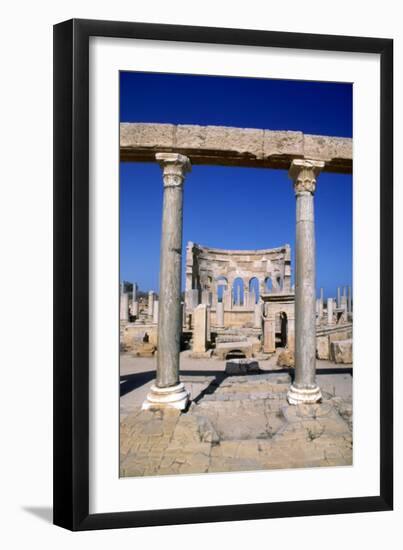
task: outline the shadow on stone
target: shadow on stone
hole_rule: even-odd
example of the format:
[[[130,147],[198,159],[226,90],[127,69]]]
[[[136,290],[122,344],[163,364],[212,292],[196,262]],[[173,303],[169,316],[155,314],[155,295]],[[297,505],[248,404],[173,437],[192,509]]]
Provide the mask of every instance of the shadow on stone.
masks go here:
[[[225,373],[228,375],[237,375],[258,374],[264,372],[260,369],[258,361],[252,359],[238,358],[232,358],[226,362]]]
[[[154,379],[155,379],[155,371],[149,371],[120,376],[120,398],[127,394]]]

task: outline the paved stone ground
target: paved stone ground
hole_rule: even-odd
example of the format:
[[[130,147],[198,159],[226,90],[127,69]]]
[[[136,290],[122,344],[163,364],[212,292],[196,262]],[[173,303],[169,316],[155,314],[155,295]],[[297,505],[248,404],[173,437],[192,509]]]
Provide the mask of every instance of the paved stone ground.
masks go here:
[[[121,476],[137,476],[307,467],[352,465],[352,380],[351,369],[339,369],[333,363],[318,361],[318,379],[324,398],[322,404],[291,406],[286,402],[286,394],[291,379],[288,371],[275,367],[275,359],[258,362],[263,373],[243,376],[229,376],[224,373],[225,361],[190,359],[185,351],[181,358],[181,379],[190,391],[192,403],[184,414],[174,410],[158,411],[141,411],[141,404],[155,376],[155,359],[132,358],[128,353],[121,356]]]

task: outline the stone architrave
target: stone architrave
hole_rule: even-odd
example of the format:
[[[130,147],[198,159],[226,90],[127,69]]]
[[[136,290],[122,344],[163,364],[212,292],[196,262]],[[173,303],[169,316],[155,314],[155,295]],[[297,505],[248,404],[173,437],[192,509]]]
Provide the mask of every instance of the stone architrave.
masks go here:
[[[158,323],[159,309],[159,302],[158,300],[154,300],[153,309],[153,323],[156,324]]]
[[[153,291],[149,291],[148,296],[148,317],[153,317],[154,307],[154,293]]]
[[[257,328],[261,329],[262,327],[262,304],[261,302],[254,304],[254,327]]]
[[[191,168],[189,160],[186,156],[174,153],[157,153],[156,158],[162,168],[164,189],[163,196],[162,230],[160,260],[160,281],[158,327],[158,348],[156,382],[152,386],[143,405],[143,409],[156,408],[173,408],[181,410],[186,408],[190,395],[179,378],[179,365],[180,343],[182,323],[181,314],[181,271],[183,215],[183,187],[185,175]]]
[[[224,327],[224,303],[222,302],[217,302],[216,309],[216,323],[217,327],[222,328]]]
[[[194,317],[193,340],[193,353],[202,353],[206,352],[207,348],[207,333],[208,329],[207,312],[207,306],[204,304],[200,304],[194,311]]]
[[[333,298],[328,298],[327,301],[327,321],[328,325],[332,325],[334,324],[334,320],[333,311],[334,302]]]
[[[122,292],[120,296],[120,320],[126,322],[130,321],[129,320],[129,294],[125,292]]]
[[[319,387],[316,382],[316,262],[315,239],[314,206],[314,195],[317,176],[324,167],[323,161],[297,159],[291,162],[290,177],[293,181],[296,198],[296,261],[295,278],[296,284],[295,307],[295,378],[288,392],[287,397],[290,404],[309,403],[316,403],[323,398]]]

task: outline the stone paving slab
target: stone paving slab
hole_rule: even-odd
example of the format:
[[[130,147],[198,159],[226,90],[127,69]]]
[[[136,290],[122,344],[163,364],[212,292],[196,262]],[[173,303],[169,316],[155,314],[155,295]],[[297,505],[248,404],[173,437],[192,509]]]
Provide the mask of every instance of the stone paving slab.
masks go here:
[[[321,404],[290,406],[285,399],[290,380],[290,375],[282,373],[269,373],[241,376],[227,376],[222,373],[214,376],[200,374],[182,378],[188,387],[192,386],[193,401],[185,413],[173,410],[140,411],[141,401],[131,401],[131,408],[124,407],[121,416],[120,437],[121,449],[120,476],[138,476],[256,470],[285,468],[347,466],[352,464],[352,376],[347,374],[333,375],[323,375],[324,399]]]

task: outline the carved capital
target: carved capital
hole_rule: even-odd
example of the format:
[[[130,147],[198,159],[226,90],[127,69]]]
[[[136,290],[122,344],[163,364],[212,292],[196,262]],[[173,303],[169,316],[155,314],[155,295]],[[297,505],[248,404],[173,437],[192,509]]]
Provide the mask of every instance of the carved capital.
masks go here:
[[[300,159],[296,159],[292,161],[289,172],[289,177],[294,181],[294,190],[296,195],[308,193],[314,194],[316,185],[316,179],[322,169],[324,168],[325,164],[323,161],[319,161]]]
[[[177,187],[182,185],[185,178],[185,174],[191,170],[191,166],[189,158],[183,155],[174,153],[156,153],[156,159],[160,165],[163,171],[163,175],[164,187]]]

